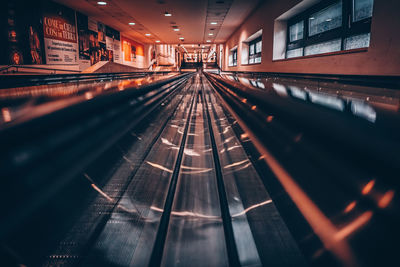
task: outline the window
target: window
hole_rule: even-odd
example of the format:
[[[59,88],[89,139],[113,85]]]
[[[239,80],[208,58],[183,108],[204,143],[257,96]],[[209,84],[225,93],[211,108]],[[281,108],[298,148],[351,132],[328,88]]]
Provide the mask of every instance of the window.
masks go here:
[[[297,48],[299,49],[288,50],[287,53],[287,58],[299,57],[303,56],[303,48]]]
[[[301,21],[295,24],[290,26],[289,29],[289,36],[290,42],[296,41],[302,39],[303,39],[304,29],[304,21]]]
[[[304,52],[305,55],[312,55],[330,52],[340,51],[341,49],[341,39],[338,39],[330,41],[311,45],[310,46],[306,46]]]
[[[351,36],[345,39],[344,49],[346,50],[357,49],[355,48],[365,47],[369,47],[370,41],[370,33],[366,33],[368,34],[363,34],[359,35]]]
[[[342,1],[339,2],[334,4],[316,13],[312,14],[309,18],[309,36],[311,36],[337,28],[342,26]]]
[[[229,59],[228,66],[237,66],[237,48],[236,48],[232,50],[231,50],[229,55]]]
[[[315,5],[288,21],[287,36],[286,58],[290,58],[334,52],[338,51],[369,47],[370,41],[370,33],[371,21],[373,10],[373,0],[325,0]]]
[[[262,36],[259,37],[249,42],[249,58],[248,56],[249,61],[248,63],[250,64],[261,63],[261,59],[262,43]]]
[[[368,18],[372,17],[373,5],[373,0],[354,0],[353,5],[353,22],[355,22]]]

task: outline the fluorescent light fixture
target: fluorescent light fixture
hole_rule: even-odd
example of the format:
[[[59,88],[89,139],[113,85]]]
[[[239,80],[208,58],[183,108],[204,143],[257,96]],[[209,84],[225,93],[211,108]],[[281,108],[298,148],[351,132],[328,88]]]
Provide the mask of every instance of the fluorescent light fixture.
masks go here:
[[[147,36],[148,36],[152,35],[149,33],[144,34]]]
[[[176,31],[180,31],[180,29],[179,28],[175,28],[172,30]]]
[[[217,25],[217,22],[212,22],[209,24],[213,25]]]
[[[131,25],[135,25],[137,23],[133,22],[130,22],[127,24]]]
[[[159,43],[160,43],[160,40],[157,40],[154,42]]]
[[[167,17],[173,16],[172,15],[172,14],[168,12],[166,12],[163,14]]]
[[[208,42],[208,43],[212,41],[210,40],[205,41]]]
[[[96,3],[99,5],[104,5],[102,6],[107,5],[107,3],[103,1],[100,1]]]
[[[183,40],[184,40],[184,37],[181,37],[178,39]]]
[[[210,36],[211,36],[215,35],[212,33],[207,34]]]

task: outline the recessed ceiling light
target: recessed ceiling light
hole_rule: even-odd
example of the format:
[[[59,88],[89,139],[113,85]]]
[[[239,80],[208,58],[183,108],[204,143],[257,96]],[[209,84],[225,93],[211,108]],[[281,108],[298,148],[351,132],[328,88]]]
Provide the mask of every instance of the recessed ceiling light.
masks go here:
[[[179,28],[175,28],[172,30],[176,31],[180,31],[180,29]]]
[[[133,22],[130,22],[127,24],[131,25],[135,25],[137,23]]]
[[[173,16],[172,15],[172,14],[168,12],[166,12],[163,14],[167,17]]]
[[[149,36],[152,34],[147,33],[144,35]]]
[[[160,43],[160,40],[157,40],[154,42],[159,43]]]
[[[209,24],[213,25],[217,25],[217,22],[212,22]]]
[[[207,34],[210,36],[211,36],[215,35],[212,33]]]
[[[183,37],[178,38],[181,40],[182,40],[185,38]]]
[[[96,3],[99,5],[107,5],[107,3],[103,1],[100,1]]]

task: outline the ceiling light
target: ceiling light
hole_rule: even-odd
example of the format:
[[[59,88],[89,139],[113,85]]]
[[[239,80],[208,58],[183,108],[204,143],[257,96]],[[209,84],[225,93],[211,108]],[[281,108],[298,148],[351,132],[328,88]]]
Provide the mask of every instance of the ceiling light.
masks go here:
[[[160,40],[157,40],[154,42],[159,43],[160,43]]]
[[[147,36],[148,36],[152,35],[149,33],[144,34]]]
[[[181,40],[182,40],[185,38],[183,37],[178,38]]]
[[[207,40],[206,42],[211,42],[211,40]]]
[[[107,3],[103,1],[100,1],[96,3],[99,5],[107,5]]]
[[[217,22],[212,22],[209,24],[213,25],[217,25]]]
[[[314,17],[310,17],[310,20],[314,20],[315,18]]]
[[[163,14],[167,17],[173,16],[172,15],[172,14],[168,12],[166,12]]]
[[[127,24],[131,25],[135,25],[137,23],[133,22],[130,22]]]
[[[210,33],[207,35],[212,36],[213,36],[213,33]]]
[[[325,20],[327,21],[325,22],[329,22],[333,20],[330,18]]]
[[[176,31],[180,31],[180,29],[179,28],[175,28],[172,30]]]

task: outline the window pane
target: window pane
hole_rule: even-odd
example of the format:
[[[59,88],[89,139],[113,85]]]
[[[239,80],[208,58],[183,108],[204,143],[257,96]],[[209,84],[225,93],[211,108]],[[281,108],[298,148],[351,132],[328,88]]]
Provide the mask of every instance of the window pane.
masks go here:
[[[345,39],[345,44],[344,42],[345,50],[355,49],[360,48],[369,47],[370,43],[370,33],[366,33],[368,34],[364,34],[352,36]]]
[[[290,34],[290,42],[292,42],[298,40],[303,39],[304,27],[304,21],[302,21],[290,26],[289,30]]]
[[[250,49],[249,52],[250,50],[250,55],[253,55],[254,53],[254,44],[252,44],[250,45]]]
[[[260,53],[262,50],[262,41],[260,41],[256,43],[256,53]]]
[[[373,7],[373,0],[354,0],[353,12],[353,20],[354,22],[367,18],[372,17]]]
[[[261,63],[261,57],[257,57],[256,59],[255,57],[255,63]]]
[[[303,56],[303,48],[297,48],[299,49],[288,50],[286,53],[286,57],[289,58],[299,57]]]
[[[334,40],[312,45],[305,47],[305,55],[312,55],[324,53],[339,51],[341,50],[341,39],[338,39]]]
[[[339,2],[320,11],[310,16],[309,21],[309,34],[310,36],[330,30],[342,26],[342,1]]]
[[[253,64],[254,62],[254,58],[250,58],[249,60],[249,64]]]
[[[231,66],[233,65],[233,55],[229,55],[228,65]]]

